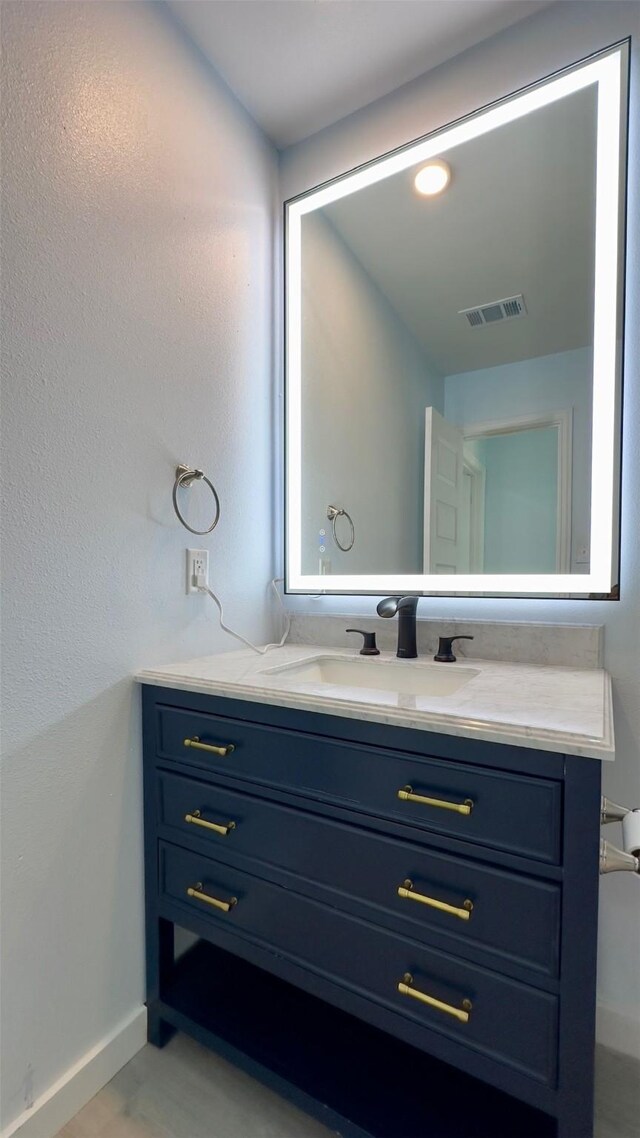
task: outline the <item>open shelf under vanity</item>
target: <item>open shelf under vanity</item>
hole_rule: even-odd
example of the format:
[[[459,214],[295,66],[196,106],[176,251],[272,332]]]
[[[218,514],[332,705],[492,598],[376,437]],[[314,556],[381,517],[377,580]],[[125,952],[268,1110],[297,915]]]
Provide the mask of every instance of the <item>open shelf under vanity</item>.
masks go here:
[[[158,1009],[164,1021],[188,1033],[325,1124],[328,1129],[353,1138],[531,1138],[554,1138],[555,1120],[479,1080],[433,1058],[226,951],[201,940],[177,960]]]

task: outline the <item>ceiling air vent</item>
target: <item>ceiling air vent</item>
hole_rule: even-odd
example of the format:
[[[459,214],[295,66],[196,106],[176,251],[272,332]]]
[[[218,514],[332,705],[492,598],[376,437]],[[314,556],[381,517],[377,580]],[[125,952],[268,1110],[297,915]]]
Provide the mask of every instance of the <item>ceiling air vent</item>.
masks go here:
[[[523,296],[521,294],[514,297],[507,298],[487,304],[459,311],[459,315],[465,317],[469,325],[474,328],[496,323],[506,320],[527,316],[527,311]]]

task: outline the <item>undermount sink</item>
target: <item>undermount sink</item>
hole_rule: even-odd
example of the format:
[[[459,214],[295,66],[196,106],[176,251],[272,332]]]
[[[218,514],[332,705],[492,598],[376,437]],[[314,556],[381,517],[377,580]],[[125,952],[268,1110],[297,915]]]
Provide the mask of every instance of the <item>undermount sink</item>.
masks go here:
[[[449,665],[416,663],[412,661],[395,661],[323,655],[282,666],[265,670],[265,674],[280,675],[299,683],[330,686],[334,688],[359,688],[424,697],[447,696],[456,692],[479,673],[471,668],[453,668]]]

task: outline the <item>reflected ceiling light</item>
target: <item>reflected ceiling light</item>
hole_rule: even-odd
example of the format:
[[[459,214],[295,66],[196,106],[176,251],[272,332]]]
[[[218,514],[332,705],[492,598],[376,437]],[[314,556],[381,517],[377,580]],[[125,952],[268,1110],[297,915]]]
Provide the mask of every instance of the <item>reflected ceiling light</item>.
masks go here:
[[[421,168],[416,175],[414,181],[414,186],[417,192],[424,196],[434,196],[442,192],[448,185],[451,179],[451,169],[445,161],[438,159],[434,159]]]

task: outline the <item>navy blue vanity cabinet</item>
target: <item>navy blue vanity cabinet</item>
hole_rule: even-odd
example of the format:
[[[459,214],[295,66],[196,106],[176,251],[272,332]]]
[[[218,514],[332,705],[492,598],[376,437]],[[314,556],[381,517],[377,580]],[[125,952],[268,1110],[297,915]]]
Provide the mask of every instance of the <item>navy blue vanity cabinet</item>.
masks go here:
[[[592,1114],[600,779],[599,761],[150,686],[143,688],[148,1013],[150,1040],[161,1046],[176,1028],[187,1031],[266,1082],[342,1134],[386,1138],[592,1138]],[[199,938],[180,956],[173,946],[176,925]]]

